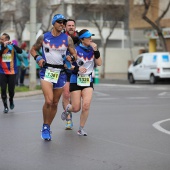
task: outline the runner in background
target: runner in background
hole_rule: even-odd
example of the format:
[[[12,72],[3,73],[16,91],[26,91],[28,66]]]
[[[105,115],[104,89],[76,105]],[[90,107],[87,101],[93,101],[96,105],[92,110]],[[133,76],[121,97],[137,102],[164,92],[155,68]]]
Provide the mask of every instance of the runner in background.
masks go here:
[[[10,37],[7,33],[3,33],[1,37],[0,38],[0,68],[1,92],[1,97],[3,102],[4,108],[4,113],[8,113],[9,110],[7,98],[8,98],[7,94],[7,90],[8,88],[9,98],[9,105],[11,110],[15,108],[14,101],[15,87],[17,70],[17,54],[22,53],[22,49],[21,49],[10,41]]]
[[[65,34],[69,35],[73,40],[75,46],[76,46],[79,40],[78,36],[78,32],[76,30],[76,24],[75,20],[71,19],[68,19],[65,25]],[[67,81],[63,89],[62,98],[63,109],[65,110],[67,105],[71,102],[70,99],[70,94],[69,90],[70,82],[71,70],[67,69],[66,72],[67,77]],[[66,121],[65,129],[67,130],[71,130],[73,128],[72,113],[70,113],[67,118]]]

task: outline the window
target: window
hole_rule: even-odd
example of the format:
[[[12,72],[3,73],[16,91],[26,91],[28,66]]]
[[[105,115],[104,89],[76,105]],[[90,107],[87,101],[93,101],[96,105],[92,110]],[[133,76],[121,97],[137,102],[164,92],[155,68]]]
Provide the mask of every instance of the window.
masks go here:
[[[143,57],[142,56],[140,57],[135,61],[134,66],[139,65],[142,61]]]

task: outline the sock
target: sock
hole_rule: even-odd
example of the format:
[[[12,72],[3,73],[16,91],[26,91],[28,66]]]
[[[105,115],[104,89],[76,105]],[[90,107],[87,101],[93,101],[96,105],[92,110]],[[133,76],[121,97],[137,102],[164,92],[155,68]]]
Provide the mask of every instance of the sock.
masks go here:
[[[81,126],[80,125],[79,130],[82,130],[83,128],[83,126]]]
[[[51,127],[47,124],[43,124],[43,128],[45,125],[48,129],[49,128]]]

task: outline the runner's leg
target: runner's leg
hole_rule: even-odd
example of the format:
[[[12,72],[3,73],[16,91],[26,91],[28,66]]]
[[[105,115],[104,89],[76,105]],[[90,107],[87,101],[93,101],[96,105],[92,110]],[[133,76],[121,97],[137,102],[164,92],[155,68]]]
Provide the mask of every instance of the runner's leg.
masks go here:
[[[50,125],[51,123],[51,107],[53,103],[53,84],[44,80],[41,79],[41,85],[45,100],[45,102],[43,106],[43,116],[44,124],[46,124]]]
[[[90,108],[91,100],[92,100],[93,88],[84,88],[82,91],[82,111],[80,117],[80,127],[84,127],[88,117]]]

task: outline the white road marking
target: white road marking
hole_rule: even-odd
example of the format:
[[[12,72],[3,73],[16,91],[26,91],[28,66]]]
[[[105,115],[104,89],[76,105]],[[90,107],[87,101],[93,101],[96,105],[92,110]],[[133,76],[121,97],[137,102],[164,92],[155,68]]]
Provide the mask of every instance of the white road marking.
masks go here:
[[[156,122],[153,124],[152,125],[153,127],[160,131],[169,135],[170,135],[170,131],[167,130],[161,127],[160,124],[165,122],[170,121],[170,119],[167,119],[163,120]]]
[[[124,84],[99,84],[95,86],[97,86],[104,87],[102,86],[107,87],[115,87],[130,88],[143,89],[143,88],[147,90],[169,90],[169,86],[165,86],[161,87],[163,86],[159,86],[145,85],[140,84],[142,85],[130,85],[126,84],[128,85]]]
[[[115,100],[120,98],[97,98],[97,100]]]
[[[97,86],[103,86],[107,87],[105,86],[110,87],[117,87],[115,86],[119,87],[123,87],[134,88],[140,88],[144,86],[131,85],[127,85],[117,84],[100,84]]]
[[[161,92],[163,93],[159,93],[158,96],[163,96],[167,94],[167,92]]]
[[[109,96],[109,94],[103,93],[102,92],[94,91],[94,95],[95,94],[98,96]]]
[[[126,99],[133,99],[131,100],[136,99],[149,99],[149,97],[126,97]]]

